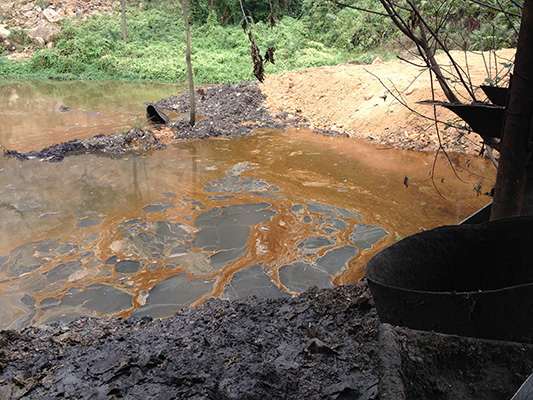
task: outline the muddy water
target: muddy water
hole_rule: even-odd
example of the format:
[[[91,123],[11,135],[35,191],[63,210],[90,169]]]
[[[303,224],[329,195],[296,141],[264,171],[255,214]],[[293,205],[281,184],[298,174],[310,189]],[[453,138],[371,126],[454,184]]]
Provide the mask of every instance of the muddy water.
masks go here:
[[[177,93],[184,88],[178,85],[150,83],[98,82],[54,82],[37,80],[29,83],[0,83],[0,147],[24,152],[41,149],[48,146],[75,138],[82,139],[89,138],[97,134],[110,134],[143,124],[145,120],[145,102],[153,102]]]
[[[254,294],[265,298],[299,294],[310,286],[327,287],[360,279],[367,260],[379,250],[410,234],[444,224],[454,224],[488,202],[489,197],[476,195],[472,188],[479,180],[487,190],[495,177],[492,167],[480,158],[454,155],[457,172],[467,184],[456,178],[448,162],[440,158],[436,164],[434,182],[427,178],[433,164],[433,154],[392,150],[352,139],[321,136],[295,129],[287,132],[264,131],[250,137],[180,142],[168,149],[140,155],[130,154],[118,157],[81,155],[56,164],[0,158],[0,218],[3,222],[0,240],[0,329],[72,319],[79,315],[107,315],[164,317],[214,295],[230,299]]]

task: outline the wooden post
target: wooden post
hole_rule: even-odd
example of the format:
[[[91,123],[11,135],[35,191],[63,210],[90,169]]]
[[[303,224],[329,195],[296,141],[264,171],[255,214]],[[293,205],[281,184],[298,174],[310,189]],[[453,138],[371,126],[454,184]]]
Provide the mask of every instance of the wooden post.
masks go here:
[[[529,151],[528,146],[532,128],[533,106],[533,0],[525,0],[523,5],[522,18],[508,103],[507,107],[500,153],[500,159],[491,216],[491,220],[512,216],[517,216],[521,214],[527,178],[528,158]]]
[[[190,118],[189,122],[190,126],[195,126],[195,100],[194,85],[192,69],[191,58],[191,53],[190,32],[188,20],[187,9],[187,0],[183,0],[183,8],[185,24],[186,32],[187,45],[186,56],[186,61],[187,65],[189,86],[190,100]]]
[[[125,0],[121,0],[122,8],[122,25],[123,41],[125,42],[127,41],[126,26],[126,13]]]

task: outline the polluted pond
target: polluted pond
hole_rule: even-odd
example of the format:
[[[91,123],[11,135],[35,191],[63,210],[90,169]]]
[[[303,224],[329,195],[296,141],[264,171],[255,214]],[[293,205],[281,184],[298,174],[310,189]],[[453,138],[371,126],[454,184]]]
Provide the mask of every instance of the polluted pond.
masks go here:
[[[463,179],[472,181],[472,186],[458,181],[445,158],[436,160],[434,181],[427,179],[435,154],[400,151],[348,138],[319,135],[298,127],[281,130],[264,128],[249,135],[234,137],[223,134],[204,140],[175,140],[161,150],[115,154],[80,154],[56,163],[5,157],[0,160],[0,214],[4,227],[0,236],[0,340],[0,398],[79,397],[251,399],[260,397],[302,399],[373,399],[388,391],[395,398],[476,398],[499,398],[516,390],[532,367],[529,344],[502,353],[491,361],[501,369],[520,361],[512,370],[491,381],[479,374],[472,374],[470,387],[454,387],[461,378],[450,370],[462,364],[458,354],[468,350],[474,357],[468,371],[483,365],[484,348],[458,338],[444,356],[449,362],[435,373],[444,377],[427,385],[427,377],[415,378],[435,349],[427,347],[426,356],[416,356],[412,336],[397,328],[386,330],[380,325],[362,272],[368,260],[380,250],[420,230],[458,222],[490,201],[471,189],[479,181],[488,191],[495,175],[486,159],[457,154],[453,160]],[[225,89],[246,94],[233,96],[256,108],[257,92],[229,86]],[[396,361],[411,375],[396,377],[387,372]],[[383,376],[392,382],[397,378],[412,385],[383,386]],[[203,123],[210,126],[208,108],[205,104]],[[179,102],[171,98],[166,105]]]
[[[127,218],[113,227],[99,211],[86,211],[74,215],[74,237],[35,240],[16,247],[3,257],[0,270],[4,279],[2,283],[4,304],[2,319],[3,328],[20,328],[24,326],[71,320],[79,316],[108,315],[166,317],[185,307],[211,296],[233,299],[254,294],[266,298],[284,297],[301,293],[310,287],[327,288],[349,268],[349,263],[358,255],[390,235],[383,227],[364,224],[362,216],[353,210],[314,201],[298,202],[283,195],[285,191],[263,179],[242,175],[259,169],[257,164],[241,161],[225,171],[226,177],[206,182],[201,189],[203,196],[179,195],[173,192],[160,193],[161,200],[151,202],[138,210],[134,218]],[[61,218],[61,214],[45,213],[36,217],[52,221]],[[29,206],[26,212],[38,214]]]
[[[326,288],[361,279],[365,262],[378,250],[423,227],[431,228],[441,218],[456,222],[483,201],[470,191],[452,194],[464,200],[456,203],[442,198],[431,189],[432,182],[412,183],[409,190],[404,187],[402,173],[374,169],[375,153],[371,146],[356,145],[361,158],[346,148],[350,140],[292,131],[268,131],[240,138],[183,142],[163,150],[137,155],[131,154],[117,158],[88,155],[68,157],[61,163],[45,163],[35,160],[21,161],[5,157],[2,174],[6,177],[1,201],[10,205],[1,209],[7,230],[3,231],[0,286],[3,302],[1,328],[8,329],[71,320],[80,316],[166,317],[187,306],[200,304],[208,297],[234,299],[254,294],[269,298],[297,295],[311,287]],[[419,153],[411,160],[406,153],[406,169],[421,161]]]

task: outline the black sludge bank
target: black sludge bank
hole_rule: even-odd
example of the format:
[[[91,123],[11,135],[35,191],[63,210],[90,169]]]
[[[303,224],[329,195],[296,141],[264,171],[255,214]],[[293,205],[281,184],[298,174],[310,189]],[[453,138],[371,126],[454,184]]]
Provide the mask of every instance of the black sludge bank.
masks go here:
[[[380,320],[395,325],[404,326],[414,329],[427,330],[472,337],[533,343],[533,217],[517,217],[476,225],[462,225],[441,227],[411,236],[380,252],[366,265],[366,274]]]

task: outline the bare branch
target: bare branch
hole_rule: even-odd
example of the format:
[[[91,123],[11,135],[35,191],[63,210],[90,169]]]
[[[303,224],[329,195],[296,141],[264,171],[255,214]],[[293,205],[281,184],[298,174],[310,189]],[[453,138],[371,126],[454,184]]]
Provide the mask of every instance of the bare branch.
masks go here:
[[[347,8],[353,9],[371,14],[387,17],[389,17],[389,15],[388,14],[382,13],[368,9],[358,7],[339,2],[340,1],[332,0],[328,0],[331,2],[337,5]]]
[[[521,18],[521,15],[504,10],[500,4],[500,8],[491,5],[486,3],[479,0],[468,0],[473,3],[494,11],[501,12],[509,16]],[[514,3],[517,7],[521,8],[518,4]]]
[[[420,13],[418,9],[415,4],[411,0],[407,0],[407,1],[417,15],[421,24],[427,29],[443,51],[445,52],[452,64],[458,76],[464,87],[472,98],[473,101],[477,101],[475,95],[471,89],[464,80],[462,68],[457,64],[453,57],[450,53],[446,45],[439,39],[437,34],[431,29],[425,20]],[[441,81],[442,77],[443,76],[439,77],[439,67],[438,63],[434,60],[434,54],[428,54],[429,58],[428,59],[430,62],[438,80],[442,87],[443,85]],[[447,96],[450,102],[454,102],[448,95]],[[455,100],[459,101],[454,94]],[[446,92],[443,86],[443,90]]]

